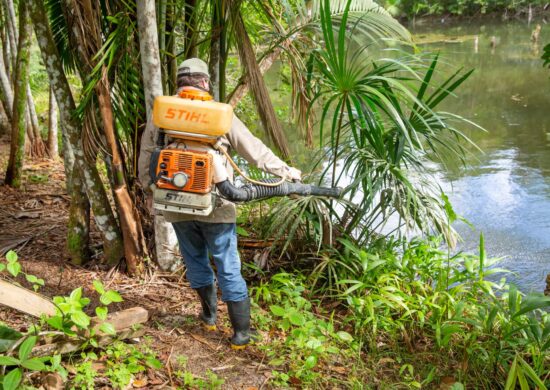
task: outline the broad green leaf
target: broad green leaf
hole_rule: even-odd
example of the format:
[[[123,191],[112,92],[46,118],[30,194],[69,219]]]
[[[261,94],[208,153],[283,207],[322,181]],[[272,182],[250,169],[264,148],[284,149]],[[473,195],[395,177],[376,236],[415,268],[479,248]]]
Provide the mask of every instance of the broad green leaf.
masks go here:
[[[90,323],[90,319],[85,313],[81,311],[74,312],[76,313],[71,314],[71,320],[78,326],[84,329],[88,327]]]
[[[517,317],[523,314],[533,311],[537,309],[541,309],[546,307],[550,307],[550,297],[539,294],[532,293],[527,295],[521,303],[520,308],[513,316],[513,318]]]
[[[6,265],[4,263],[0,263],[0,272],[2,272],[6,269]]]
[[[104,294],[105,292],[104,286],[103,286],[102,282],[98,280],[94,280],[93,282],[93,286],[96,291],[100,294]]]
[[[29,356],[31,352],[37,341],[37,337],[36,336],[32,336],[30,337],[29,337],[24,341],[23,342],[19,348],[19,358],[21,361],[25,361]]]
[[[60,330],[64,329],[63,328],[63,320],[62,316],[55,316],[48,318],[46,321],[48,324],[49,325],[55,329]]]
[[[275,305],[271,305],[270,308],[271,312],[277,316],[283,317],[286,313],[285,309],[279,306]]]
[[[156,369],[161,369],[162,367],[162,363],[157,359],[153,357],[150,356],[146,358],[146,364],[150,367]]]
[[[17,389],[20,383],[22,376],[22,372],[20,368],[16,368],[8,373],[4,378],[3,381],[3,390],[13,390]]]
[[[18,257],[15,251],[11,250],[7,252],[6,256],[6,260],[10,263],[16,262],[18,259]]]
[[[337,332],[338,337],[342,340],[348,342],[352,342],[353,340],[353,336],[347,332],[343,331],[338,331],[340,332]]]
[[[46,367],[42,361],[36,358],[35,358],[23,361],[21,365],[26,368],[33,371],[42,371],[46,369]]]
[[[96,314],[99,319],[104,320],[107,318],[108,310],[108,308],[107,307],[98,306],[95,310]]]
[[[246,230],[240,226],[237,226],[236,231],[236,233],[240,236],[245,237],[249,237],[250,235],[247,230]]]
[[[134,374],[145,370],[145,367],[137,363],[130,363],[125,367],[127,368],[129,372]]]
[[[305,367],[308,369],[312,369],[317,363],[317,357],[314,355],[312,355],[308,357],[305,362]]]
[[[102,323],[99,329],[101,331],[106,334],[111,335],[116,335],[116,331],[114,327],[111,323],[105,322],[103,323]]]
[[[21,265],[17,262],[13,262],[15,263],[8,263],[7,268],[8,271],[12,276],[17,277],[21,270]]]
[[[69,299],[72,301],[79,301],[82,296],[82,288],[80,287],[71,292]]]
[[[292,311],[294,312],[291,312],[288,318],[292,324],[298,326],[302,326],[305,322],[305,320],[304,315],[296,311]]]
[[[20,333],[9,327],[0,324],[0,353],[6,352],[15,342],[17,340],[22,337],[21,333]]]
[[[0,365],[4,366],[19,365],[20,363],[21,362],[17,359],[13,357],[9,356],[4,356],[0,355]]]
[[[104,305],[108,305],[112,303],[113,302],[122,302],[122,298],[119,293],[113,290],[110,290],[101,295],[100,300]]]
[[[25,276],[27,281],[31,283],[37,283],[38,279],[36,276],[27,274]]]

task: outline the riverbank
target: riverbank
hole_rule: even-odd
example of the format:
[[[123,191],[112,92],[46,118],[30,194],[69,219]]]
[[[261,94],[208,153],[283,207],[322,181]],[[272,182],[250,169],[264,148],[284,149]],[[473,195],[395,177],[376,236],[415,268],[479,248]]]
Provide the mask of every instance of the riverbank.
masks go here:
[[[459,2],[436,2],[424,0],[412,2],[386,2],[386,9],[395,17],[405,24],[433,20],[454,20],[459,21],[481,19],[499,19],[505,21],[514,19],[531,20],[550,16],[550,3],[537,1],[522,2],[521,4],[510,3],[505,1],[491,0],[476,1],[470,0]]]

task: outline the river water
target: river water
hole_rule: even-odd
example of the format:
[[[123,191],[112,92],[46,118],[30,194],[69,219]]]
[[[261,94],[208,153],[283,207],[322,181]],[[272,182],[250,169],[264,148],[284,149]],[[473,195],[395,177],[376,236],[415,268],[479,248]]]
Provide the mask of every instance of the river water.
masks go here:
[[[457,249],[477,253],[480,231],[484,234],[488,256],[503,258],[499,266],[514,272],[506,277],[525,291],[544,291],[546,274],[550,273],[550,70],[542,68],[540,57],[545,43],[550,43],[550,25],[542,25],[539,45],[530,42],[531,33],[537,23],[518,22],[476,21],[457,25],[442,23],[410,27],[423,50],[440,52],[448,64],[447,69],[463,66],[467,69],[475,68],[475,72],[457,92],[458,97],[450,99],[443,108],[473,120],[487,129],[487,133],[469,130],[468,134],[484,152],[474,154],[467,167],[442,171],[443,187],[447,190],[456,212],[470,221],[474,230],[462,223],[455,226],[464,240]]]
[[[440,168],[438,176],[457,213],[469,221],[474,229],[461,222],[454,226],[463,238],[456,249],[478,254],[480,232],[484,233],[487,256],[503,258],[497,265],[513,272],[505,277],[525,292],[544,290],[546,276],[550,271],[550,70],[542,67],[541,55],[545,43],[550,43],[550,26],[541,22],[540,44],[533,44],[530,39],[537,22],[476,20],[469,23],[433,23],[408,27],[423,52],[440,52],[442,67],[437,71],[440,77],[449,76],[462,66],[465,70],[476,69],[472,75],[441,108],[472,120],[484,127],[486,132],[465,129],[466,134],[483,150],[482,154],[474,150],[465,167]],[[288,106],[289,90],[281,80],[278,64],[266,76],[276,108]],[[286,124],[286,130],[297,166],[305,166],[312,156],[303,146],[303,142],[293,126]]]

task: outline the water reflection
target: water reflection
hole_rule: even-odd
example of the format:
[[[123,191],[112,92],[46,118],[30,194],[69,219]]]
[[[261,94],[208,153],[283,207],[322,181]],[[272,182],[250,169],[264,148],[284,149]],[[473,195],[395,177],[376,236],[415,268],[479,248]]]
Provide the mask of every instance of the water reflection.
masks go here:
[[[445,109],[473,119],[487,129],[488,133],[470,131],[469,136],[484,150],[484,154],[475,153],[469,161],[470,168],[456,168],[443,174],[444,184],[457,211],[474,225],[475,231],[463,224],[457,226],[464,239],[459,249],[476,252],[480,230],[484,233],[489,256],[505,257],[501,265],[516,273],[507,278],[515,282],[525,291],[543,291],[546,274],[550,272],[550,72],[542,68],[539,45],[530,41],[534,26],[519,22],[507,23],[489,23],[484,25],[422,26],[413,31],[420,34],[434,33],[452,36],[471,36],[475,38],[452,44],[435,43],[421,46],[429,50],[439,50],[452,64],[476,69],[470,80],[465,83],[459,92],[459,98],[448,100]],[[539,43],[550,42],[550,26],[542,26]],[[495,44],[490,44],[493,35]]]

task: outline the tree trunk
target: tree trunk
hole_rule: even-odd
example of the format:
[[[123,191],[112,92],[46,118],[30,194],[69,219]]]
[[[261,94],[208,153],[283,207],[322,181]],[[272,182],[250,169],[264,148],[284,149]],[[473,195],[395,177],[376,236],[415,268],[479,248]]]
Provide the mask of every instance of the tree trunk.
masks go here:
[[[10,51],[11,53],[11,61],[13,62],[6,67],[13,67],[15,70],[15,61],[17,53],[17,42],[18,40],[16,26],[16,18],[13,0],[3,0],[4,9],[6,17],[6,21]]]
[[[142,68],[148,124],[152,117],[152,111],[154,98],[163,94],[159,51],[157,38],[155,8],[153,0],[137,0],[137,14]],[[163,269],[172,269],[179,261],[173,252],[177,253],[178,243],[172,225],[166,222],[161,215],[155,215],[155,239],[157,260]],[[143,138],[148,137],[156,139],[157,135],[151,126],[143,133]]]
[[[27,101],[29,116],[29,120],[28,125],[32,131],[33,135],[31,139],[32,142],[30,146],[31,152],[31,157],[43,158],[46,151],[46,147],[42,139],[39,123],[31,90],[29,83],[27,83]]]
[[[114,188],[115,199],[117,203],[120,224],[124,240],[124,251],[129,273],[132,275],[141,275],[144,271],[143,259],[147,256],[147,251],[139,216],[128,191],[126,184],[123,163],[118,148],[114,126],[109,84],[107,77],[106,68],[104,68],[102,80],[96,86],[96,92],[98,96],[100,110],[105,134],[113,160]]]
[[[255,99],[258,112],[263,125],[275,145],[281,152],[285,159],[289,159],[290,153],[287,139],[277,118],[264,80],[256,59],[254,50],[238,9],[232,9],[232,15],[234,22],[236,38],[240,61],[246,73],[249,85]]]
[[[0,102],[0,136],[2,136],[6,134],[11,130],[9,118],[7,116],[5,108],[4,110],[4,106],[3,102]]]
[[[21,1],[19,8],[19,29],[20,27],[15,74],[15,86],[12,113],[12,134],[10,152],[10,156],[6,173],[5,183],[16,188],[20,187],[21,183],[25,138],[25,112],[27,100],[27,89],[30,49],[30,44],[31,26],[29,22],[28,11],[25,2]]]
[[[163,84],[164,89],[168,90],[167,86],[168,78],[167,72],[166,53],[166,20],[167,4],[167,0],[157,0],[157,14],[158,26],[157,30],[158,34],[159,51],[161,67],[161,73]]]
[[[167,7],[166,26],[166,31],[168,35],[168,40],[166,44],[166,49],[167,54],[166,61],[166,86],[164,90],[170,95],[176,94],[177,68],[175,36],[175,25],[177,21],[178,8],[176,4],[169,3]]]
[[[28,133],[30,142],[27,146],[29,153],[32,157],[44,157],[45,146],[40,135],[40,129],[30,86],[27,81],[27,90],[26,94],[27,98],[27,107],[28,113],[27,120],[28,126],[33,126],[26,130],[33,133],[32,134]],[[10,47],[12,47],[12,51],[11,55],[14,68],[15,68],[15,61],[17,53],[15,48],[16,46],[15,42],[19,40],[17,29],[15,28],[16,24],[16,18],[13,0],[3,0],[5,10],[7,19],[7,25]],[[15,84],[17,80],[14,76],[13,83]]]
[[[2,94],[2,101],[6,110],[6,114],[11,123],[13,104],[13,92],[7,71],[7,67],[5,66],[4,59],[1,55],[0,57],[0,87]]]
[[[61,123],[67,139],[74,153],[76,170],[78,170],[92,208],[97,226],[102,234],[105,260],[110,264],[116,264],[123,256],[122,240],[121,234],[109,204],[107,196],[95,165],[88,163],[85,159],[81,139],[81,131],[78,123],[72,114],[75,110],[75,105],[69,85],[65,75],[61,60],[50,29],[44,4],[41,0],[32,0],[31,5],[31,16],[37,37],[41,37],[38,41],[42,56],[59,109]]]
[[[4,8],[4,5],[0,4],[0,36],[2,47],[2,52],[1,54],[4,65],[5,64],[11,65],[10,46],[10,41],[8,35],[8,24],[7,13]],[[6,70],[8,75],[9,80],[9,65]]]
[[[197,45],[197,13],[195,12],[196,4],[197,0],[186,0],[184,4],[185,9],[184,38],[184,42],[185,58],[192,58],[197,57],[198,50]]]
[[[48,125],[48,136],[47,145],[48,155],[52,158],[57,158],[59,153],[58,152],[58,114],[54,91],[50,88],[49,106]]]
[[[79,265],[83,264],[89,260],[90,256],[89,242],[90,220],[90,204],[85,191],[85,184],[82,178],[81,171],[75,165],[75,156],[69,139],[66,131],[63,131],[63,152],[66,181],[66,188],[71,200],[70,204],[67,234],[67,249],[72,263]],[[50,95],[50,99],[55,100],[52,87]]]
[[[214,0],[212,3],[212,23],[211,30],[210,51],[209,68],[211,88],[211,92],[216,101],[220,101],[220,64],[222,60],[221,50],[222,44],[221,45],[223,25],[222,13],[223,1],[221,0]]]

